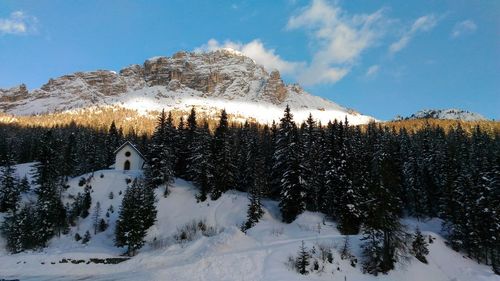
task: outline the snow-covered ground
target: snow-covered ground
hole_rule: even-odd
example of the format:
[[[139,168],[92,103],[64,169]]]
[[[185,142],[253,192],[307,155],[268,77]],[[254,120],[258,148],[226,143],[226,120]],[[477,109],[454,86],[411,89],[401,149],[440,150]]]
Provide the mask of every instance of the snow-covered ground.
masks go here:
[[[27,280],[218,280],[413,280],[457,281],[484,280],[500,280],[499,276],[495,276],[487,266],[480,265],[447,247],[439,233],[441,223],[437,220],[420,222],[410,218],[404,221],[410,230],[419,225],[425,235],[430,235],[436,239],[430,244],[429,265],[424,264],[413,258],[407,263],[386,275],[375,276],[362,274],[359,263],[354,269],[347,260],[341,260],[338,249],[343,245],[344,237],[336,230],[335,223],[325,219],[322,214],[306,212],[291,224],[281,223],[277,201],[264,200],[265,214],[259,223],[245,234],[238,229],[245,220],[248,201],[245,193],[229,191],[216,201],[209,200],[197,204],[195,197],[197,190],[188,181],[176,180],[168,197],[164,198],[162,189],[157,192],[158,221],[149,231],[146,245],[138,255],[127,261],[115,265],[58,263],[64,258],[87,260],[91,258],[117,257],[125,251],[113,246],[114,225],[127,183],[125,179],[140,176],[140,172],[96,171],[90,183],[93,191],[91,213],[86,219],[81,219],[68,235],[51,240],[49,247],[40,252],[33,252],[9,255],[3,247],[4,242],[0,237],[0,278]],[[296,254],[302,240],[309,249],[321,245],[333,248],[333,264],[327,263],[323,274],[313,273],[303,276],[288,268],[285,264],[289,256]],[[200,235],[191,242],[176,243],[173,237],[182,226],[194,220],[203,220],[215,229],[215,235],[207,236]],[[99,200],[103,216],[112,204],[115,210],[109,217],[110,227],[105,231],[94,236],[92,226],[92,211]],[[70,180],[70,187],[65,195],[65,199],[84,190],[78,184],[80,176]],[[75,233],[83,234],[88,230],[93,234],[88,246],[73,240]],[[360,257],[360,236],[350,236],[352,253]],[[29,170],[29,165],[19,165],[18,173],[22,175]],[[108,197],[112,191],[114,195],[113,200]]]

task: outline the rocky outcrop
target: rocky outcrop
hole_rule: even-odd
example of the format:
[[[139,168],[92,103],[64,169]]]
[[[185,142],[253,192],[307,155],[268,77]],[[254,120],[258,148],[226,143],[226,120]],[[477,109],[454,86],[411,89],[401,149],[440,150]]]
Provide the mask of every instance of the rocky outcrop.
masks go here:
[[[286,99],[288,92],[288,91],[280,76],[280,73],[276,70],[271,72],[270,76],[265,85],[264,90],[264,96],[268,97],[269,99],[275,103],[281,103]]]
[[[70,75],[66,75],[55,79],[51,79],[41,87],[41,90],[49,93],[54,92],[64,92],[67,94],[84,96],[88,93],[98,93],[107,96],[115,96],[123,93],[127,91],[127,85],[124,79],[114,72],[105,70],[96,70],[98,71],[84,72],[78,72]]]
[[[29,93],[25,84],[21,84],[21,85],[8,89],[0,89],[0,102],[9,103],[17,102],[22,100],[28,98]]]

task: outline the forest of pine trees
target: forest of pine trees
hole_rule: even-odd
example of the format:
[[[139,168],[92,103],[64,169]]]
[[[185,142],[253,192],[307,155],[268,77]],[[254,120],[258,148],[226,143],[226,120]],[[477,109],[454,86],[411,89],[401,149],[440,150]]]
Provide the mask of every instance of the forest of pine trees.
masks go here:
[[[406,216],[421,218],[441,217],[450,247],[480,262],[491,265],[496,273],[500,273],[500,133],[485,132],[479,126],[470,134],[459,125],[447,128],[429,124],[417,130],[398,129],[374,123],[363,126],[350,126],[346,120],[336,120],[327,124],[317,123],[312,116],[302,124],[295,123],[291,110],[287,107],[280,122],[269,126],[252,123],[230,124],[223,110],[214,131],[209,129],[208,120],[198,120],[194,108],[186,119],[175,122],[170,114],[161,112],[153,136],[125,134],[112,123],[109,130],[98,130],[73,124],[49,128],[0,125],[0,165],[4,166],[0,179],[0,210],[9,213],[2,229],[4,235],[35,225],[43,232],[37,244],[29,245],[32,233],[28,231],[16,241],[7,241],[13,252],[44,245],[51,236],[60,234],[83,209],[74,210],[63,206],[58,198],[67,178],[109,167],[113,150],[125,140],[133,141],[148,158],[145,173],[145,185],[151,188],[166,184],[165,197],[174,175],[191,181],[199,188],[198,200],[217,199],[230,188],[250,193],[248,220],[241,228],[247,229],[257,223],[262,213],[260,202],[263,197],[279,200],[283,221],[289,223],[306,210],[322,212],[336,221],[342,234],[363,234],[364,271],[375,274],[393,269],[396,262],[412,251],[411,235],[399,219]],[[36,171],[38,202],[33,205],[17,206],[19,193],[15,189],[22,181],[11,177],[10,167],[16,163],[35,161],[39,163]],[[117,233],[117,245],[128,245],[131,252],[143,240],[123,241]],[[28,222],[38,217],[30,214],[43,212],[47,214],[44,221]]]

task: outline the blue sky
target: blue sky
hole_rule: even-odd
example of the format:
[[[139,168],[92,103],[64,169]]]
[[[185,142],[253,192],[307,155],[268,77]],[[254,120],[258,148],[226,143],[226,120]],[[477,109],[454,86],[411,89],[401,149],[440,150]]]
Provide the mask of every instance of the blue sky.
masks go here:
[[[55,0],[48,1],[0,0],[0,89],[24,83],[31,89],[39,87],[49,79],[73,72],[100,69],[118,70],[130,64],[141,63],[147,58],[160,55],[169,56],[180,50],[207,50],[230,47],[241,51],[267,67],[279,69],[287,82],[300,82],[310,93],[325,97],[343,105],[382,119],[390,119],[399,114],[404,116],[424,108],[461,108],[480,113],[489,118],[500,119],[500,1],[430,0],[408,1],[327,0],[225,1],[165,1],[93,0],[77,1]]]

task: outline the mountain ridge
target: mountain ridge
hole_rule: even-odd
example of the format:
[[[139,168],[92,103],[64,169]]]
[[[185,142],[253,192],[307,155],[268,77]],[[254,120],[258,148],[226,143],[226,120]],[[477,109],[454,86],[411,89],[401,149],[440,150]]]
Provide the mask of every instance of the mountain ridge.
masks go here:
[[[231,114],[256,118],[260,122],[266,123],[279,120],[286,105],[290,106],[298,121],[305,120],[310,113],[317,119],[324,123],[334,119],[343,120],[347,118],[351,124],[360,124],[367,123],[375,119],[346,108],[326,99],[309,94],[297,84],[285,84],[277,70],[269,72],[250,58],[229,49],[223,49],[205,53],[187,52],[183,51],[175,53],[172,57],[154,57],[147,60],[141,65],[133,64],[118,71],[100,70],[84,72],[77,72],[51,79],[39,88],[29,91],[24,84],[8,89],[0,89],[0,111],[14,115],[29,115],[68,111],[97,106],[123,107],[136,110],[142,114],[163,109],[170,110],[186,110],[192,107],[212,115],[224,108]]]
[[[418,111],[408,117],[399,119],[432,119],[451,120],[474,121],[484,121],[489,120],[480,114],[461,109],[451,108],[449,109],[426,109]]]

